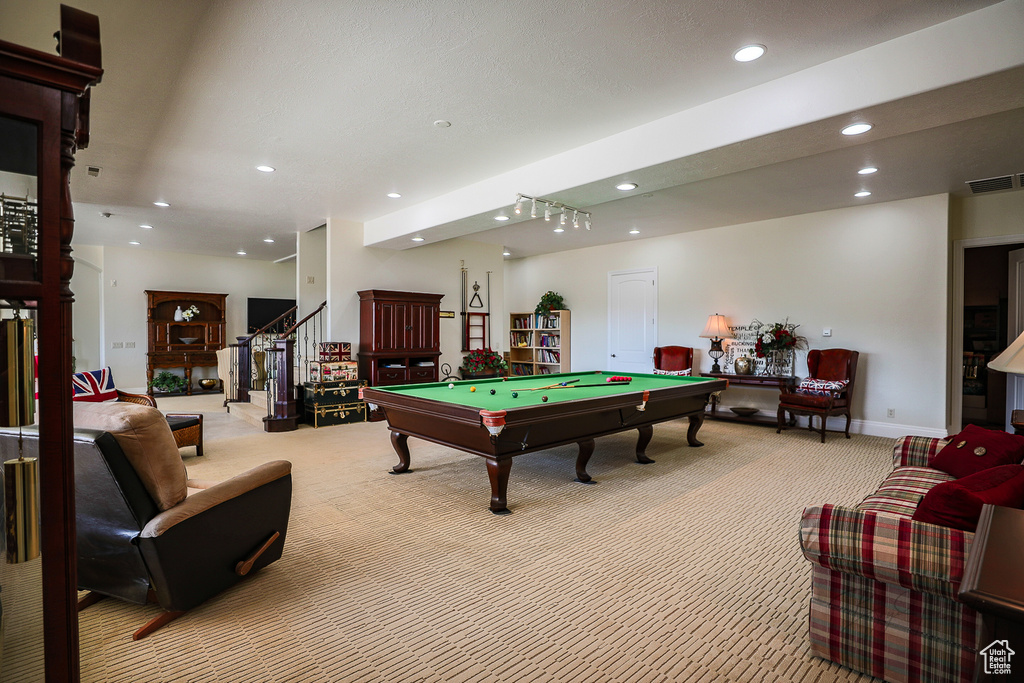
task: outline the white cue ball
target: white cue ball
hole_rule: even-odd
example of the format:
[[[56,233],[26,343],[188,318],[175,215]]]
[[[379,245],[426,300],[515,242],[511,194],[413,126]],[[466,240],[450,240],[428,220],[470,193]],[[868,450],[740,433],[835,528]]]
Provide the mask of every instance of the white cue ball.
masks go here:
[[[453,383],[449,383],[448,386],[449,389],[454,389],[454,385]]]

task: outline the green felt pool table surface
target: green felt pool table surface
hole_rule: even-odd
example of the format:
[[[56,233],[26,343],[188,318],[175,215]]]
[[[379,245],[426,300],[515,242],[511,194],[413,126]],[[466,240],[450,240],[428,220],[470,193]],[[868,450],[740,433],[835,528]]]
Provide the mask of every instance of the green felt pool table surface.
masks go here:
[[[454,404],[481,410],[498,411],[543,404],[542,396],[547,396],[547,404],[633,392],[712,382],[714,378],[627,373],[597,372],[592,371],[554,374],[471,380],[385,387],[378,390],[429,400]],[[607,379],[620,376],[631,377],[629,384],[608,384]],[[530,389],[577,380],[566,387],[540,390]],[[599,386],[576,386],[593,384]],[[518,397],[511,396],[514,391]]]

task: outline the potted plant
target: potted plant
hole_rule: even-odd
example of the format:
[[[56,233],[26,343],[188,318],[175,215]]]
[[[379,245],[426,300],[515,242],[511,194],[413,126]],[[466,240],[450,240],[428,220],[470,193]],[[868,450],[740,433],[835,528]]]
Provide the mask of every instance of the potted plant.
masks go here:
[[[488,348],[472,350],[464,358],[460,369],[460,373],[463,379],[497,377],[506,366],[505,362],[502,356]]]
[[[547,291],[541,298],[535,310],[535,314],[547,314],[554,310],[567,310],[564,303],[564,297],[553,291]]]
[[[153,390],[164,393],[172,393],[183,392],[186,388],[186,381],[183,377],[167,371],[161,371],[148,383],[148,387]]]

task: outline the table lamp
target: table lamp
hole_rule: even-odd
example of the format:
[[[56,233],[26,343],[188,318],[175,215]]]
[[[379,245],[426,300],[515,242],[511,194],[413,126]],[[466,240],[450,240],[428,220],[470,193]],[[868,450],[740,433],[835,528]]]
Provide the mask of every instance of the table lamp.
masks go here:
[[[1021,334],[1003,351],[986,364],[988,369],[1010,374],[1024,375],[1024,334]]]
[[[708,354],[713,360],[712,372],[717,373],[722,372],[718,362],[724,354],[722,343],[723,339],[731,337],[729,328],[725,317],[716,313],[717,314],[710,315],[704,331],[699,335],[702,338],[707,338],[711,340],[711,345]]]

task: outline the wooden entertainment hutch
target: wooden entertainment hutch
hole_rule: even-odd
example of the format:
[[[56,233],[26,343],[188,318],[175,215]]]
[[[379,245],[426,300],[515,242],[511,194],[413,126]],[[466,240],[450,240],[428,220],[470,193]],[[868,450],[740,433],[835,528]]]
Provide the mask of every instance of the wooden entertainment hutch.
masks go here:
[[[186,394],[192,395],[192,370],[196,367],[217,367],[216,352],[224,347],[226,294],[191,292],[146,290],[147,304],[148,349],[147,358],[147,385],[153,378],[155,368],[183,368],[186,381]],[[193,305],[200,310],[191,321],[175,319],[175,312],[188,310]],[[147,391],[152,395],[152,387]]]
[[[438,360],[440,355],[439,324],[441,294],[376,290],[359,291],[360,309],[359,375],[373,386],[385,386],[438,381]]]

